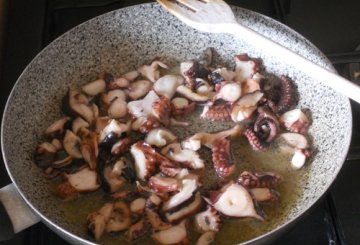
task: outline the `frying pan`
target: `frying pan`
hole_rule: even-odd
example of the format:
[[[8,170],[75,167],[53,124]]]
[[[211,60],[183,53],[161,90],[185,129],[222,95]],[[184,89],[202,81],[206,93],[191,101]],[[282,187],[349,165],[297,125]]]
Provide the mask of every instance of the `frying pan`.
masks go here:
[[[151,3],[120,9],[98,17],[76,27],[63,35],[48,46],[29,64],[17,81],[8,99],[2,123],[2,151],[7,169],[13,184],[6,189],[16,190],[22,200],[38,218],[58,234],[71,243],[82,244],[93,244],[94,242],[87,232],[85,224],[87,211],[101,206],[101,194],[88,194],[70,204],[60,200],[52,193],[53,181],[46,179],[42,170],[34,164],[33,155],[36,145],[43,140],[41,136],[43,131],[52,122],[61,116],[60,107],[61,100],[69,87],[77,87],[96,78],[99,72],[106,70],[118,76],[158,57],[170,66],[175,65],[182,61],[198,57],[205,48],[211,46],[217,51],[216,63],[231,65],[232,58],[235,54],[247,52],[250,56],[261,58],[267,72],[287,75],[295,81],[300,95],[298,107],[311,110],[313,121],[309,132],[316,152],[310,164],[304,168],[296,172],[297,180],[287,192],[295,195],[291,201],[279,204],[277,214],[268,221],[261,233],[255,237],[248,237],[242,244],[262,244],[272,241],[287,229],[322,197],[333,182],[341,168],[346,156],[350,142],[352,126],[351,110],[349,100],[326,86],[326,81],[311,79],[301,71],[301,67],[289,67],[271,57],[271,50],[260,52],[258,47],[230,35],[201,33],[183,24],[155,4]],[[329,69],[333,69],[330,63],[318,49],[302,36],[285,26],[265,16],[240,8],[233,8],[238,21],[315,62]],[[224,244],[236,243],[240,232],[233,232],[227,240],[222,240]],[[121,240],[114,238],[101,241],[105,244],[121,244]],[[214,124],[208,124],[206,130],[215,130]],[[193,131],[199,130],[198,124],[192,124]],[[294,171],[290,167],[285,169],[291,175]],[[1,189],[2,193],[9,192]]]

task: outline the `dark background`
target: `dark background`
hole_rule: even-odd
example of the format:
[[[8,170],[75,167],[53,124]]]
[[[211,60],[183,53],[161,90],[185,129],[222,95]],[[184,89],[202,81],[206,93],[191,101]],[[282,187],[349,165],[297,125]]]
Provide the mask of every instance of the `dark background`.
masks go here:
[[[1,114],[12,87],[23,70],[39,51],[55,38],[74,26],[98,15],[115,9],[131,5],[151,1],[87,0],[38,0],[34,1],[20,0],[0,0],[0,106]],[[353,53],[360,43],[360,0],[240,0],[226,2],[256,11],[279,20],[297,31],[311,41],[331,59],[340,73],[345,76],[349,76],[349,67],[359,66],[359,53]],[[348,160],[328,195],[297,224],[294,229],[279,240],[276,244],[360,244],[360,199],[359,186],[360,161],[355,155],[354,160]],[[56,236],[41,223],[23,231],[11,240],[0,244],[67,244]],[[360,109],[353,102],[354,132],[351,153],[360,152],[359,121]],[[3,164],[0,162],[0,187],[4,186],[10,182]]]

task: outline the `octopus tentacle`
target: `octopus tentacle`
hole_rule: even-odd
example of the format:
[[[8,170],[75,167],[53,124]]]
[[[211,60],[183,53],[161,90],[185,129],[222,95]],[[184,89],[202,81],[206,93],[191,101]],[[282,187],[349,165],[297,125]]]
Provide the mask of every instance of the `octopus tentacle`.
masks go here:
[[[146,218],[142,218],[141,220],[134,224],[130,226],[130,227],[127,232],[129,240],[131,241],[136,240],[145,235],[150,229],[150,225]]]
[[[271,203],[276,202],[279,200],[280,196],[280,194],[274,190],[273,189],[265,188],[251,188],[253,189],[249,189],[249,191],[252,195],[254,199],[255,199],[257,203]]]
[[[181,168],[180,167],[177,163],[170,161],[163,161],[160,166],[160,171],[165,175],[170,177],[174,177],[181,172]]]
[[[152,176],[149,180],[148,185],[151,189],[158,193],[164,193],[177,191],[179,188],[179,184],[177,179],[173,178],[166,177],[160,176]]]
[[[291,80],[285,76],[280,76],[281,88],[281,96],[278,103],[277,102],[277,107],[276,112],[278,113],[282,113],[286,111],[296,102],[294,98],[295,93],[295,89],[293,84]]]
[[[158,165],[162,173],[168,176],[173,177],[178,174],[181,169],[178,163],[170,160],[159,153],[157,151],[144,141],[140,141],[134,144],[133,144],[130,151],[133,156],[135,160],[135,166],[137,177],[143,180],[149,179],[155,172]]]
[[[248,140],[250,144],[254,150],[262,150],[267,147],[268,147],[269,144],[266,142],[260,139],[260,138],[252,128],[247,128],[243,133],[243,134]]]
[[[274,80],[268,81],[262,84],[262,89],[266,95],[266,99],[263,102],[264,106],[265,106],[277,114],[281,114],[290,109],[296,102],[297,95],[295,86],[293,82],[287,77],[282,75],[278,79]]]
[[[277,186],[283,179],[283,177],[282,176],[278,174],[273,172],[257,173],[252,173],[247,171],[243,171],[245,172],[241,173],[237,180],[237,183],[247,188],[273,188]]]
[[[254,126],[254,132],[256,133],[268,143],[272,142],[277,134],[279,130],[279,124],[278,120],[274,114],[262,107],[261,107],[259,108],[258,109],[258,115],[255,121]]]
[[[220,104],[222,105],[206,106],[205,106],[203,111],[200,117],[206,120],[215,121],[226,121],[231,120],[231,106],[228,104]]]
[[[139,179],[145,180],[149,178],[155,173],[157,164],[158,164],[157,154],[154,148],[153,148],[145,142],[144,141],[140,141],[132,145],[130,151],[133,157],[134,157],[135,163],[136,174]]]
[[[160,123],[154,117],[150,116],[140,125],[139,130],[141,133],[145,134],[151,131],[152,129],[160,127]]]
[[[244,131],[244,135],[248,140],[254,150],[262,150],[270,145],[270,143],[274,140],[276,136],[279,131],[279,123],[277,117],[272,112],[268,110],[264,107],[260,107],[257,111],[257,116],[254,123],[250,127]]]
[[[220,227],[221,218],[217,211],[212,207],[210,205],[206,210],[196,215],[195,218],[196,225],[200,231],[204,232],[211,231],[219,231]]]
[[[284,76],[280,76],[281,88],[281,96],[279,101],[277,105],[277,113],[281,113],[287,111],[295,102],[294,96],[295,94],[295,89],[293,84],[290,79]]]
[[[154,116],[158,119],[159,123],[160,121],[163,125],[168,126],[170,122],[170,120],[171,106],[170,101],[167,97],[163,96],[162,96],[152,104],[152,109]]]
[[[230,140],[227,138],[224,138],[217,140],[214,144],[212,148],[212,159],[215,170],[217,172],[218,176],[224,178],[230,176],[235,170],[235,166],[231,158],[230,151]]]

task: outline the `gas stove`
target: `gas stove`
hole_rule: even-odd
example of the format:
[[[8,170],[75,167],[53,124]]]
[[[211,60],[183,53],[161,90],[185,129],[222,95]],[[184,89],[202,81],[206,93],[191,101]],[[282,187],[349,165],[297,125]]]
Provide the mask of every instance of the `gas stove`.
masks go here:
[[[151,2],[144,0],[135,1],[127,0],[46,0],[29,1],[14,0],[5,2],[4,14],[0,10],[1,20],[5,20],[5,29],[1,38],[2,50],[0,60],[1,67],[0,72],[0,107],[2,112],[9,93],[17,78],[25,67],[38,52],[57,37],[71,28],[89,19],[112,10],[136,4]],[[246,8],[274,18],[296,30],[312,42],[327,55],[341,75],[360,85],[360,35],[360,27],[358,20],[360,1],[356,0],[338,1],[320,0],[316,1],[306,0],[232,0],[227,3]],[[360,182],[358,176],[360,172],[360,106],[351,101],[354,126],[351,147],[347,160],[338,177],[325,197],[321,199],[315,207],[308,211],[292,230],[277,240],[274,244],[329,244],[334,245],[359,244],[360,234],[358,227],[360,223],[360,191]],[[39,245],[44,244],[68,244],[41,223],[22,231],[9,241],[0,242],[0,245],[15,244]],[[10,182],[3,165],[0,163],[0,187],[4,186]]]

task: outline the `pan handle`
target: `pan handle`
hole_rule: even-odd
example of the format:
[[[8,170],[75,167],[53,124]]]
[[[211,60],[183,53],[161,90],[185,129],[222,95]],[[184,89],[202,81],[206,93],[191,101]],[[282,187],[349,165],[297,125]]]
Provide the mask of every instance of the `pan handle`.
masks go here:
[[[20,195],[17,191],[14,184],[10,184],[0,189],[0,241],[7,240],[13,237],[17,233],[31,226],[40,221],[40,219],[24,201]]]

